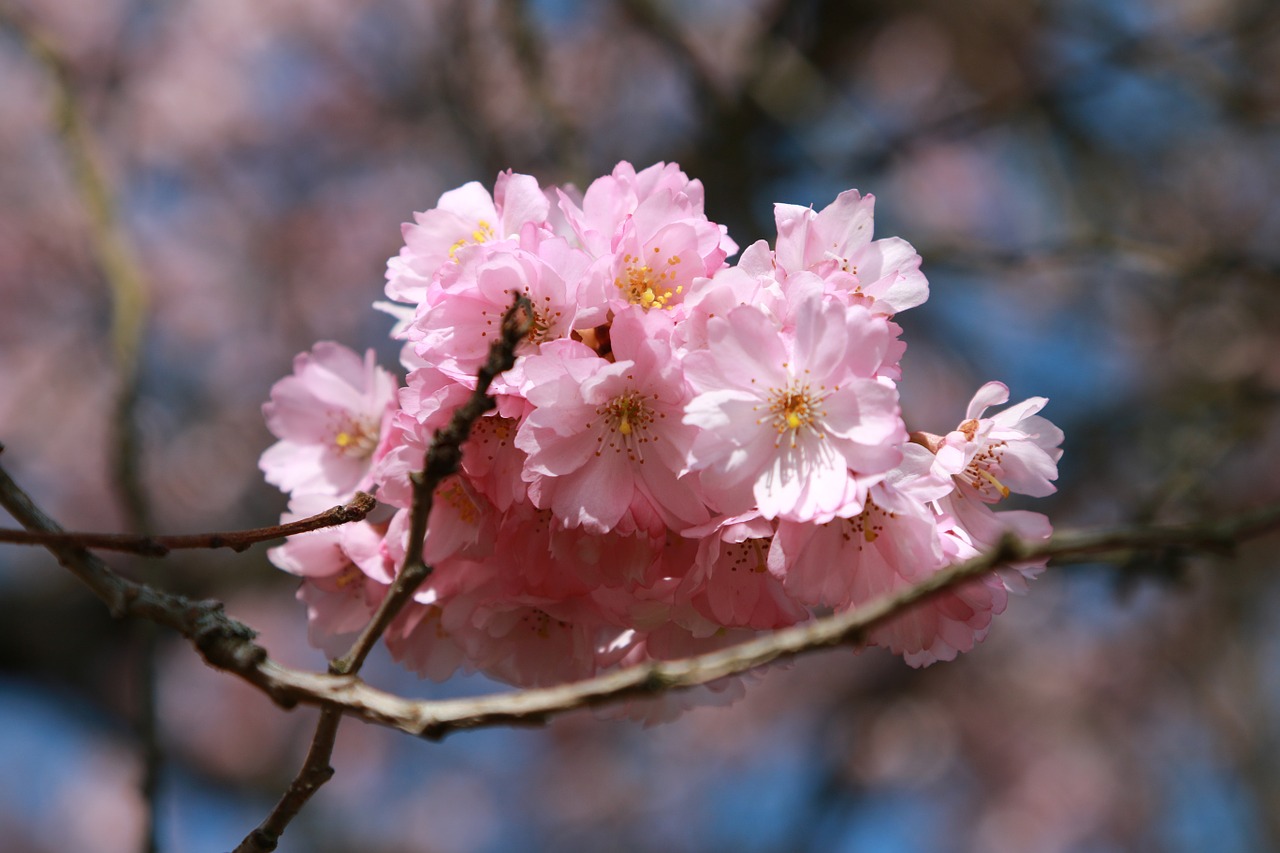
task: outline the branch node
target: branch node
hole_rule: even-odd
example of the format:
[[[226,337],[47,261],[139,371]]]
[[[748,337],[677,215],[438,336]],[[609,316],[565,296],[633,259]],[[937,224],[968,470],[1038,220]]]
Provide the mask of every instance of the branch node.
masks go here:
[[[376,507],[378,501],[370,494],[358,490],[347,504],[335,507],[333,511],[335,517],[343,523],[347,523],[362,520]]]
[[[189,637],[208,662],[218,667],[241,673],[248,672],[267,660],[268,656],[266,650],[253,641],[258,634],[246,625],[225,615],[222,602],[214,600],[206,600],[188,604],[186,615],[190,628]]]
[[[259,828],[252,831],[245,842],[251,849],[268,853],[277,849],[279,838],[277,834],[265,831]]]
[[[1004,564],[1026,558],[1022,541],[1011,531],[1006,530],[1002,535],[995,549],[991,552],[990,563],[993,568]]]
[[[651,667],[644,675],[643,681],[638,684],[637,689],[644,693],[659,694],[675,683],[673,679],[662,672],[656,667]]]

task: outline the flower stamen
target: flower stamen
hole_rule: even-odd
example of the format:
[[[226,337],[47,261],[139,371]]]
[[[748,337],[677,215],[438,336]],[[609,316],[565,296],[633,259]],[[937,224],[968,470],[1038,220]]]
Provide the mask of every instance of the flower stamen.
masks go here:
[[[489,222],[485,220],[479,220],[476,227],[471,233],[470,238],[464,237],[457,240],[449,247],[448,254],[451,261],[457,262],[456,254],[458,250],[468,245],[484,243],[492,239],[497,235]]]
[[[775,446],[779,446],[784,435],[790,433],[791,446],[795,447],[799,431],[807,428],[820,438],[826,437],[820,428],[822,418],[827,414],[820,406],[829,394],[825,386],[820,386],[816,392],[809,383],[793,380],[786,389],[771,389],[769,407],[773,425],[779,437]]]
[[[673,307],[672,300],[682,294],[683,285],[669,286],[676,276],[673,267],[680,263],[681,259],[678,254],[666,259],[666,267],[658,271],[651,264],[642,262],[642,258],[627,253],[622,259],[626,270],[614,281],[629,303],[639,305],[646,311],[655,307],[668,310]],[[660,248],[655,247],[654,252],[660,254]]]
[[[604,418],[604,428],[598,440],[600,445],[596,452],[598,456],[607,447],[613,447],[617,453],[625,449],[632,461],[644,462],[642,445],[653,440],[648,434],[648,429],[655,419],[644,395],[636,391],[630,391],[613,399],[597,409],[597,414]],[[622,438],[615,439],[615,435]]]
[[[331,442],[339,455],[363,459],[371,456],[377,445],[379,428],[365,419],[345,415],[340,417]]]

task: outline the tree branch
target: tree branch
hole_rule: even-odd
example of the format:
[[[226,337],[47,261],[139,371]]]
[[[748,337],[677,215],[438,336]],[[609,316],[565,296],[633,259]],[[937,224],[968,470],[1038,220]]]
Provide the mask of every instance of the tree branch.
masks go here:
[[[54,87],[53,110],[56,130],[70,163],[74,188],[88,217],[89,238],[111,296],[111,341],[118,382],[114,411],[112,456],[115,482],[124,505],[129,527],[139,531],[150,529],[150,514],[137,465],[138,437],[133,417],[138,391],[139,356],[149,300],[146,283],[126,234],[120,226],[113,194],[99,164],[95,144],[74,84],[71,65],[54,43],[34,22],[10,8],[0,8],[0,22],[13,28],[33,58],[42,65]]]
[[[333,777],[335,771],[329,763],[343,713],[337,707],[325,707],[322,711],[307,755],[299,772],[271,813],[235,849],[234,853],[269,853],[277,848],[279,839],[288,825],[320,787]]]
[[[1026,542],[1010,536],[992,551],[943,570],[923,582],[853,609],[765,635],[725,649],[681,660],[655,662],[607,673],[595,678],[551,688],[517,691],[483,697],[440,701],[412,701],[371,688],[358,679],[297,672],[265,660],[259,670],[264,678],[298,702],[339,706],[356,717],[430,739],[438,739],[454,731],[509,725],[537,725],[571,710],[700,685],[777,661],[833,646],[858,643],[870,629],[941,592],[985,574],[1002,565],[1032,559],[1095,554],[1118,554],[1175,549],[1191,551],[1229,552],[1241,542],[1280,529],[1280,503],[1233,518],[1207,523],[1060,533],[1047,542]]]
[[[476,387],[466,402],[455,411],[446,427],[436,431],[424,460],[424,470],[411,475],[413,490],[408,544],[403,564],[389,592],[346,656],[330,663],[330,672],[337,676],[354,676],[387,627],[432,569],[423,562],[423,548],[435,487],[459,469],[463,446],[475,421],[496,405],[494,399],[486,393],[494,378],[514,365],[516,348],[528,334],[532,320],[532,307],[526,297],[517,295],[502,319],[500,336],[490,347],[487,361],[478,374]],[[276,849],[281,834],[314,793],[334,774],[329,762],[344,709],[327,705],[322,711],[308,754],[294,781],[266,819],[241,842],[234,853],[267,853]]]
[[[434,740],[456,731],[507,725],[535,725],[571,710],[697,685],[819,649],[859,642],[869,629],[940,592],[984,574],[1005,563],[1034,559],[1170,551],[1229,553],[1242,542],[1280,529],[1280,502],[1227,519],[1189,524],[1130,527],[1108,530],[1059,533],[1047,542],[1026,542],[1010,537],[990,552],[940,571],[924,582],[851,610],[762,636],[719,651],[682,660],[655,662],[552,688],[517,691],[476,698],[439,701],[413,701],[371,687],[354,675],[316,673],[288,668],[270,659],[249,628],[223,614],[220,602],[196,602],[154,590],[118,577],[86,550],[63,543],[49,545],[51,552],[107,603],[114,615],[144,618],[172,628],[186,636],[210,665],[233,673],[261,689],[284,709],[307,703]],[[57,529],[0,468],[0,501],[23,525]]]
[[[0,542],[50,547],[56,543],[87,549],[116,551],[151,557],[164,557],[173,550],[229,548],[239,553],[258,543],[364,519],[377,504],[370,494],[358,492],[349,502],[309,517],[283,524],[245,530],[196,534],[137,536],[125,534],[35,530],[19,530],[0,528]]]
[[[141,443],[135,413],[139,394],[141,353],[149,300],[147,284],[125,230],[120,225],[115,197],[100,165],[93,134],[74,82],[72,65],[55,43],[31,20],[6,7],[0,10],[0,21],[13,27],[34,59],[42,65],[53,86],[53,110],[56,130],[68,158],[73,186],[87,215],[89,240],[110,293],[112,360],[117,379],[110,433],[111,482],[123,508],[126,529],[134,533],[148,532],[152,526],[152,509],[142,479],[139,449]],[[143,754],[142,792],[148,807],[148,828],[142,849],[150,853],[159,849],[156,812],[161,756],[155,728],[155,628],[149,623],[138,624],[138,710],[135,722]]]
[[[468,400],[456,410],[446,427],[437,430],[425,457],[424,470],[412,474],[413,496],[407,549],[403,564],[389,592],[347,655],[333,664],[331,669],[338,674],[355,673],[390,623],[432,570],[423,561],[424,541],[435,489],[443,480],[457,471],[462,457],[462,448],[475,421],[497,405],[487,391],[493,379],[513,366],[517,346],[529,334],[533,308],[526,297],[518,295],[503,317],[499,339],[490,347],[488,359],[477,375],[477,385]]]

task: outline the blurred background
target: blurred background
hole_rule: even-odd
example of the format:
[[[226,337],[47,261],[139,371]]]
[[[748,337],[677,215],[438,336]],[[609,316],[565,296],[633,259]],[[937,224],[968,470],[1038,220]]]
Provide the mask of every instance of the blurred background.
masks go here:
[[[325,339],[376,349],[394,367],[388,318],[371,310],[404,222],[448,189],[508,168],[582,186],[618,162],[675,161],[706,185],[707,211],[743,245],[772,234],[774,201],[823,206],[850,186],[877,195],[877,236],[902,235],[923,254],[932,299],[905,315],[904,410],[910,428],[946,431],[984,380],[1003,379],[1016,399],[1043,394],[1067,437],[1058,496],[1035,504],[1061,528],[1221,517],[1280,496],[1280,5],[1266,0],[264,0],[7,0],[0,29],[0,438],[5,468],[70,529],[127,529],[112,464],[117,378],[110,339],[112,297],[93,244],[94,223],[59,128],[59,87],[33,51],[35,32],[59,53],[149,295],[138,370],[139,473],[155,531],[192,532],[272,524],[285,504],[256,469],[269,437],[259,408],[295,353]],[[883,651],[822,653],[750,679],[745,699],[652,729],[576,713],[539,730],[462,733],[434,745],[351,721],[339,733],[334,779],[286,833],[281,851],[982,851],[986,852],[1280,850],[1280,563],[1274,534],[1222,559],[1163,558],[1052,569],[997,622],[988,641],[956,662],[914,671]],[[7,851],[139,851],[146,815],[139,734],[142,631],[118,622],[43,551],[0,545],[0,836]],[[163,635],[157,653],[160,839],[166,851],[228,850],[262,819],[300,765],[313,720],[203,666],[185,643]],[[113,566],[171,590],[221,598],[284,663],[321,669],[291,578],[269,566],[261,548],[243,555],[195,552],[157,562],[112,557]],[[365,673],[374,684],[412,696],[455,696],[494,689],[480,678],[432,686],[376,655]]]

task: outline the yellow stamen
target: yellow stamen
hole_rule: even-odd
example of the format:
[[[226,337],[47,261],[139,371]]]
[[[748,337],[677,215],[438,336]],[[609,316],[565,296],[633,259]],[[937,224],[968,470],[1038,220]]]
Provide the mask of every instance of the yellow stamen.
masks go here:
[[[771,389],[769,409],[772,415],[772,424],[779,436],[779,440],[789,433],[791,445],[795,446],[799,432],[803,429],[808,429],[820,438],[825,437],[821,431],[821,422],[826,413],[821,407],[821,403],[829,394],[825,386],[821,386],[816,390],[807,382],[792,381],[786,389]]]
[[[991,483],[1000,493],[1002,497],[1007,498],[1010,494],[1010,490],[1005,486],[989,471],[984,468],[978,468],[977,473]]]
[[[463,488],[459,481],[455,479],[450,485],[441,489],[437,494],[457,511],[461,521],[470,525],[475,525],[479,518],[479,508]]]
[[[378,427],[362,419],[346,415],[338,416],[332,440],[332,446],[337,453],[346,456],[358,458],[367,458],[376,447],[378,438]]]
[[[655,439],[651,431],[656,415],[649,407],[646,397],[635,391],[628,391],[596,409],[597,415],[602,416],[604,429],[598,434],[596,454],[601,455],[604,451],[625,452],[631,461],[644,463],[643,446]]]
[[[625,269],[622,274],[616,278],[615,284],[630,303],[639,305],[647,311],[652,308],[672,309],[671,300],[682,293],[683,286],[671,286],[675,277],[673,268],[680,263],[680,256],[676,255],[667,258],[665,267],[644,263],[641,257],[626,254],[623,258]],[[660,253],[660,247],[655,247],[653,252]]]
[[[478,220],[477,228],[472,231],[469,240],[465,237],[459,239],[452,244],[448,252],[450,259],[456,262],[456,251],[468,245],[482,243],[493,239],[496,235],[490,223],[485,220]]]

